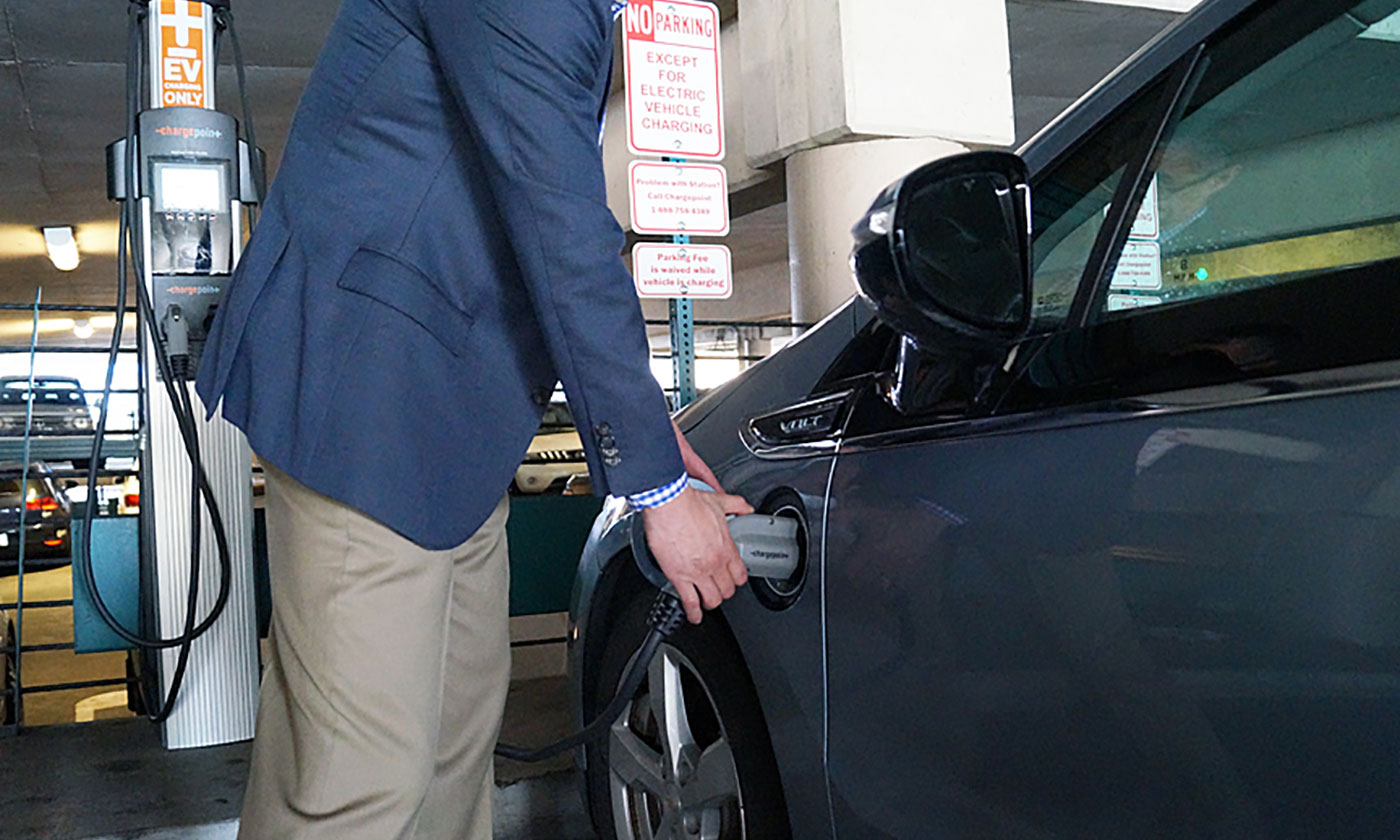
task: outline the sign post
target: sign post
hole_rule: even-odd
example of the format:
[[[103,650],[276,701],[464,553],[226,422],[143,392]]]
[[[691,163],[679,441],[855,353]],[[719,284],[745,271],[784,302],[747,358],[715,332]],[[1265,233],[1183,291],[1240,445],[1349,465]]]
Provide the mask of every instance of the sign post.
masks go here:
[[[630,0],[624,12],[624,65],[628,149],[634,154],[662,156],[662,163],[635,160],[629,167],[629,191],[634,232],[670,235],[671,245],[640,243],[633,249],[633,270],[639,296],[667,296],[675,389],[673,408],[680,408],[696,398],[692,296],[728,297],[732,290],[729,252],[722,246],[691,246],[691,235],[725,236],[729,229],[727,182],[723,166],[686,164],[687,156],[718,162],[724,155],[719,16],[714,4],[692,0]]]

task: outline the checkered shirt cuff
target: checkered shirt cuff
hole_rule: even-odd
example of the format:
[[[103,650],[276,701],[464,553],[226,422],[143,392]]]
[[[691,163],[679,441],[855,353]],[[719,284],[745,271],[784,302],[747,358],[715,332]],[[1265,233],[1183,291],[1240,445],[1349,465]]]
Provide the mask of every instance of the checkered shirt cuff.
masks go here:
[[[676,480],[660,487],[640,493],[627,496],[628,503],[634,508],[652,508],[661,506],[679,496],[688,485],[689,477],[685,474],[681,474]]]

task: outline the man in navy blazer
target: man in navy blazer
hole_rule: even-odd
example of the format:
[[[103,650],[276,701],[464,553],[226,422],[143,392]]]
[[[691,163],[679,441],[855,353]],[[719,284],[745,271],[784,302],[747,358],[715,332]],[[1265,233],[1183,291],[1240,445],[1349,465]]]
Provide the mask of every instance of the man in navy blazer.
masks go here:
[[[503,495],[558,381],[568,395],[597,492],[627,496],[641,507],[655,552],[696,622],[746,577],[725,525],[724,513],[750,510],[741,498],[687,489],[685,473],[718,482],[675,430],[652,374],[640,306],[619,255],[624,239],[607,206],[598,138],[612,61],[614,0],[346,0],[301,99],[276,179],[212,330],[197,382],[202,398],[245,432],[267,467],[275,652],[264,678],[243,837],[490,837],[491,748],[498,731],[509,669]]]

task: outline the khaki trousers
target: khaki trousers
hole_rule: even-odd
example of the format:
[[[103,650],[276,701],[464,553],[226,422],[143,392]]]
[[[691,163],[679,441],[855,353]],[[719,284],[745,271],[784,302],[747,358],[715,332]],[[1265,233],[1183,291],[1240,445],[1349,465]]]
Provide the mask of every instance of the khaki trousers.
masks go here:
[[[507,498],[462,546],[444,551],[424,550],[363,513],[308,489],[271,465],[264,466],[272,601],[272,656],[263,678],[255,739],[239,834],[240,840],[392,840],[486,840],[492,834],[493,748],[498,736],[508,685],[510,659],[508,629]]]

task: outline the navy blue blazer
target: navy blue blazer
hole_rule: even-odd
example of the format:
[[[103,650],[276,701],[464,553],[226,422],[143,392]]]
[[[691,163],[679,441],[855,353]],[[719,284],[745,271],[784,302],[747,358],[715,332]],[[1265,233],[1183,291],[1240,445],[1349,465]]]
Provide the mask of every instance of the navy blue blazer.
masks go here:
[[[368,514],[427,549],[454,547],[475,531],[504,492],[528,445],[557,380],[562,381],[582,438],[596,493],[631,494],[663,485],[684,472],[661,391],[652,376],[640,305],[619,254],[624,238],[606,203],[598,123],[613,57],[610,0],[346,0],[302,96],[266,205],[215,319],[196,384],[203,400],[246,433],[255,451],[303,484]]]

